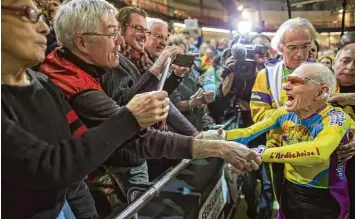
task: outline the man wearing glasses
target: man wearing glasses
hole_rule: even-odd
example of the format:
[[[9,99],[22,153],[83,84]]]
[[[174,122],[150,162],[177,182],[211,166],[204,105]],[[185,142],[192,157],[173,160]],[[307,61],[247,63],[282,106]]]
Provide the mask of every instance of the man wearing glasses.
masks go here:
[[[175,50],[176,46],[166,46],[167,34],[167,25],[162,27],[161,22],[150,27],[158,26],[158,28],[152,31],[147,29],[146,12],[142,9],[134,7],[126,7],[119,10],[116,17],[118,21],[122,26],[121,34],[126,44],[120,48],[120,65],[117,72],[109,72],[101,78],[101,84],[106,94],[114,100],[124,104],[130,99],[126,98],[131,94],[135,94],[145,91],[150,91],[156,89],[162,71],[150,70],[157,65],[164,65],[167,56],[171,50]],[[167,124],[174,129],[177,133],[188,136],[196,136],[200,133],[193,126],[177,109],[171,102],[167,121],[154,126],[154,128],[165,131],[168,129]],[[182,80],[184,73],[190,69],[173,66],[174,70],[167,79],[164,88],[170,95],[176,89]],[[144,47],[154,39],[159,41],[158,49],[151,49],[152,45],[147,48]],[[160,175],[161,171],[157,168],[149,168],[150,177],[152,178],[156,175]],[[158,173],[150,172],[154,170]]]
[[[179,48],[171,48],[161,61],[148,69],[149,73],[143,80],[142,86],[128,91],[115,101],[105,94],[99,81],[102,76],[108,72],[121,75],[125,63],[120,60],[120,49],[124,44],[124,40],[120,34],[121,28],[132,28],[130,24],[121,24],[117,21],[115,16],[117,12],[110,4],[97,0],[84,0],[67,3],[60,8],[54,22],[54,26],[58,41],[61,46],[57,48],[47,56],[39,70],[48,75],[63,92],[80,118],[89,128],[98,126],[123,106],[127,105],[136,94],[154,90],[159,81],[155,75],[161,72],[165,61],[167,57],[182,53]],[[175,136],[168,136],[163,133],[149,130],[147,133],[138,135],[144,139],[141,143],[136,140],[125,143],[126,147],[116,151],[105,163],[105,168],[108,173],[112,173],[120,187],[124,190],[130,185],[148,181],[146,161],[130,148],[143,144],[175,144],[184,145],[188,144],[188,138],[178,140]],[[91,3],[97,5],[96,11],[86,9]],[[90,21],[75,18],[84,16],[91,17]],[[114,176],[114,170],[120,169]],[[85,13],[79,11],[85,9]],[[134,26],[139,29],[139,25]],[[78,10],[72,8],[79,8]]]
[[[171,46],[163,52],[159,62],[155,62],[152,67],[148,69],[142,83],[146,83],[150,86],[137,86],[125,93],[124,99],[115,100],[109,97],[103,90],[100,80],[102,76],[110,72],[117,75],[126,73],[121,69],[128,67],[121,62],[120,47],[124,45],[124,41],[120,33],[121,25],[116,18],[117,10],[110,4],[103,0],[76,0],[65,4],[59,9],[54,21],[54,26],[60,46],[48,55],[40,67],[40,71],[46,74],[62,91],[79,117],[89,128],[96,127],[108,120],[125,106],[132,104],[144,112],[143,121],[149,122],[152,114],[149,110],[143,109],[152,105],[158,109],[153,112],[159,112],[159,116],[153,116],[157,118],[168,114],[169,109],[169,100],[160,98],[161,102],[151,98],[146,98],[144,93],[151,95],[158,93],[168,95],[166,91],[154,92],[147,92],[155,90],[159,81],[155,75],[161,72],[168,57],[172,57],[178,54],[182,54],[182,50],[178,47]],[[105,170],[118,181],[112,183],[119,186],[125,193],[128,185],[143,184],[148,181],[145,158],[158,158],[165,157],[175,159],[192,158],[204,158],[204,153],[189,155],[184,153],[191,151],[190,148],[197,146],[206,149],[213,146],[216,150],[216,155],[221,154],[220,150],[224,148],[221,144],[226,144],[227,151],[224,155],[229,157],[233,156],[231,150],[240,150],[254,154],[251,150],[232,146],[233,144],[226,142],[215,143],[167,132],[163,132],[149,128],[140,132],[133,137],[124,142],[124,146],[112,154],[104,163]],[[114,186],[114,195],[122,195],[117,198],[124,198],[125,194],[121,194],[118,188]],[[116,125],[125,131],[129,124],[121,123]],[[125,133],[118,129],[114,136],[120,136]],[[99,212],[100,216],[105,217],[107,212]],[[105,149],[108,142],[99,146]],[[234,163],[239,155],[229,162]],[[136,98],[143,99],[144,103],[140,102]],[[164,119],[157,119],[158,122]],[[177,151],[172,151],[177,147]]]
[[[277,219],[309,219],[318,217],[324,219],[348,218],[349,212],[349,203],[348,182],[345,176],[346,164],[336,155],[339,147],[349,143],[354,123],[348,114],[341,109],[327,104],[328,98],[335,92],[336,80],[333,73],[325,66],[319,63],[305,63],[297,67],[292,74],[288,76],[287,81],[283,86],[287,99],[284,105],[275,111],[267,118],[245,129],[237,129],[226,131],[222,136],[226,139],[246,144],[259,135],[277,127],[282,131],[282,147],[267,148],[262,155],[263,161],[273,163],[285,163],[285,179],[282,186],[281,199],[281,206]]]
[[[252,90],[252,94],[251,98],[250,107],[253,120],[256,123],[268,118],[273,112],[285,104],[287,97],[285,90],[281,88],[287,81],[289,75],[298,67],[307,60],[311,47],[311,43],[316,39],[316,32],[313,26],[308,20],[301,18],[296,18],[294,19],[290,19],[283,23],[278,30],[275,36],[272,40],[271,45],[274,49],[283,54],[283,59],[273,60],[265,64],[265,69],[261,70],[258,74]],[[274,164],[271,166],[270,164],[271,172],[274,172],[272,179],[273,185],[274,188],[267,188],[270,190],[274,189],[275,200],[280,196],[279,191],[283,180],[281,179],[283,166]],[[266,146],[269,148],[282,146],[281,141],[281,129],[274,129],[267,133],[267,141]],[[272,214],[271,206],[266,214],[265,218],[271,218]]]
[[[168,28],[168,24],[164,21],[160,19],[154,18],[153,18],[147,22],[147,26],[149,31],[146,42],[145,43],[145,49],[148,54],[149,58],[152,60],[156,60],[165,48],[167,45],[169,35]]]

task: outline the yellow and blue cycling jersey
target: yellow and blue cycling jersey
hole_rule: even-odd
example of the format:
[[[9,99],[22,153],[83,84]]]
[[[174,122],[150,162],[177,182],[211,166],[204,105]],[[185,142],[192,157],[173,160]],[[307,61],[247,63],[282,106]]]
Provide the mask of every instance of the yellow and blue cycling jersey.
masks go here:
[[[303,186],[320,189],[330,189],[331,193],[341,206],[348,206],[348,191],[347,182],[345,174],[345,164],[338,160],[335,152],[338,147],[349,142],[349,131],[353,121],[342,109],[333,107],[329,105],[325,105],[320,109],[307,119],[299,119],[295,113],[286,111],[285,107],[282,107],[277,110],[268,118],[245,129],[238,129],[226,131],[227,140],[232,140],[241,143],[246,144],[256,137],[272,129],[277,128],[281,128],[282,143],[283,147],[278,147],[268,148],[261,157],[264,162],[270,162],[285,163],[285,178],[292,183]],[[345,219],[346,209],[343,209],[341,214]]]

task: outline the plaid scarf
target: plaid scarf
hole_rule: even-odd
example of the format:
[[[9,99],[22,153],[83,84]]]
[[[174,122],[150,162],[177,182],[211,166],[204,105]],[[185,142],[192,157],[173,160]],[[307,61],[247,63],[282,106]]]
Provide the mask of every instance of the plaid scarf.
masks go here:
[[[149,59],[148,54],[144,51],[138,51],[136,50],[131,46],[127,44],[124,45],[126,46],[122,46],[121,49],[120,53],[125,57],[131,61],[132,63],[136,65],[141,74],[148,70],[152,66],[154,62],[153,61]]]
[[[121,47],[120,53],[134,64],[135,64],[141,74],[145,73],[154,63],[154,62],[145,51],[138,51],[134,49],[134,48],[127,44],[124,44],[126,45]],[[166,120],[159,122],[152,126],[154,128],[161,131],[168,131],[169,129]]]

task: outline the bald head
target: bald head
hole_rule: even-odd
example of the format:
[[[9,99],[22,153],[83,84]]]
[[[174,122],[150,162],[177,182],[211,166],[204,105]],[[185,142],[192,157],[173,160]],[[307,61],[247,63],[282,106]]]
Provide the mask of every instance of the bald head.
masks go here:
[[[331,95],[334,93],[336,86],[336,79],[333,72],[327,67],[324,65],[320,63],[304,63],[299,66],[294,72],[295,75],[301,74],[323,85],[328,86],[329,90],[328,94]]]

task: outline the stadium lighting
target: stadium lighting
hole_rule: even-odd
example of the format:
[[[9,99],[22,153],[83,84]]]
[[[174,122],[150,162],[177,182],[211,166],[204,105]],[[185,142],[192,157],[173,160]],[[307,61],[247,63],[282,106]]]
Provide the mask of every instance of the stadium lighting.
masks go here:
[[[250,15],[249,16],[249,12],[244,10],[241,15],[243,17],[241,18],[248,19]]]
[[[251,32],[252,28],[252,24],[250,22],[246,21],[242,21],[238,23],[238,32],[244,34],[244,33],[248,33]]]

